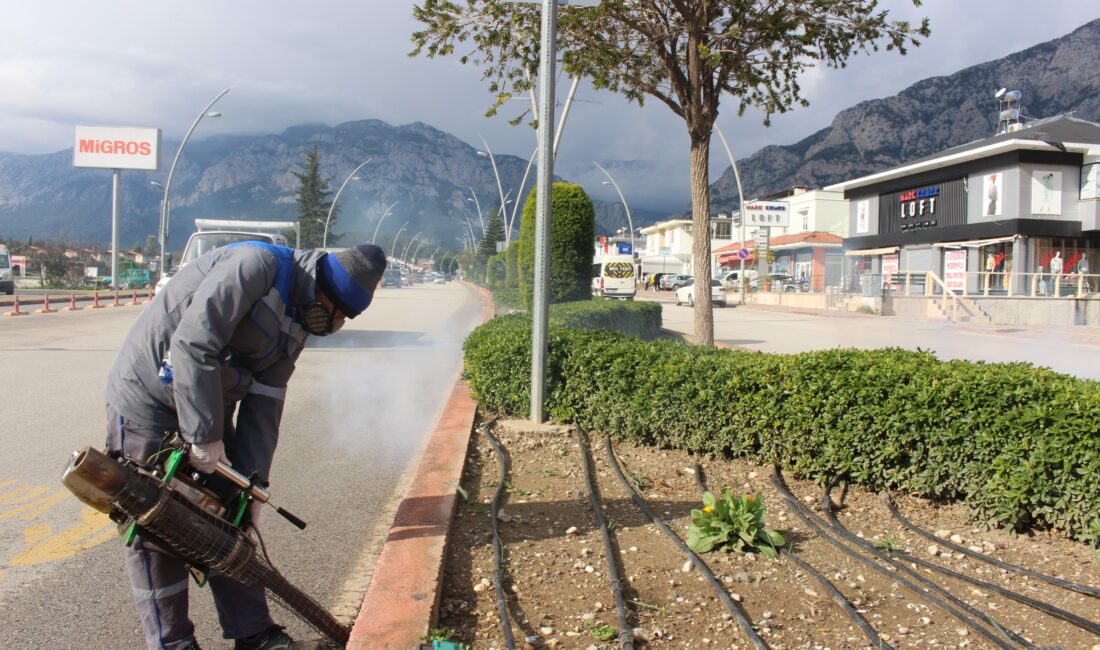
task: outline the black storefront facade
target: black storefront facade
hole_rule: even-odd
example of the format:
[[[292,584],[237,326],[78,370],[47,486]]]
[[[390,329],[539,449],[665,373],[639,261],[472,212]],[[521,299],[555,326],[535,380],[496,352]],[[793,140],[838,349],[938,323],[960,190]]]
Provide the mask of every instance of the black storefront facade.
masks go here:
[[[968,295],[1014,297],[1054,297],[1051,272],[1060,270],[1061,296],[1080,278],[1100,271],[1100,125],[1066,117],[1039,121],[1025,127],[937,154],[895,169],[831,186],[825,189],[843,191],[850,204],[850,236],[844,240],[846,276],[855,278],[865,274],[922,273],[932,271],[957,293]],[[1083,284],[1095,295],[1096,279]]]

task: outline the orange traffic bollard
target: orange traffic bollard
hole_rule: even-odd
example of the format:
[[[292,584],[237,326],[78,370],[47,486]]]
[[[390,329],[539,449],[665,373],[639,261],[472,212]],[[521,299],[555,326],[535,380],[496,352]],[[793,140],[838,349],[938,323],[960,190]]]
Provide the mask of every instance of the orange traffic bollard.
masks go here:
[[[104,308],[104,305],[101,305],[99,301],[98,290],[95,290],[93,296],[93,303],[91,307],[93,309],[97,309]]]
[[[4,316],[17,316],[28,315],[28,312],[24,312],[20,310],[19,296],[17,294],[15,298],[12,311],[4,313]]]
[[[70,303],[68,307],[64,308],[64,311],[75,311],[83,309],[77,305],[75,293],[72,293],[71,296]]]
[[[57,311],[50,308],[49,299],[49,295],[45,293],[43,301],[43,307],[35,311],[35,313],[53,313]]]
[[[119,292],[116,290],[114,293],[114,298],[113,303],[108,306],[110,307],[121,307],[122,305],[119,300]]]
[[[132,294],[131,301],[127,304],[132,305],[137,305],[141,304],[138,300],[136,290],[132,290]]]

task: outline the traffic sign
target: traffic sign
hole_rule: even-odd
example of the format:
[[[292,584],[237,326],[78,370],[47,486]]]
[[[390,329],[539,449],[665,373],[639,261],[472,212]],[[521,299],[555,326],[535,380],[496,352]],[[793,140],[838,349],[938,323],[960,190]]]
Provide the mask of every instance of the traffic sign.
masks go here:
[[[750,254],[749,250],[745,248],[741,248],[738,252],[739,259],[744,260],[748,258]]]

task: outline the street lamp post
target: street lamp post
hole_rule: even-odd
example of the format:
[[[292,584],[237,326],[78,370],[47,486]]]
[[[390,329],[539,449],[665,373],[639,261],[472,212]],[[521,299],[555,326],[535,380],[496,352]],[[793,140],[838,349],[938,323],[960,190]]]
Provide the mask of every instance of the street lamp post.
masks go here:
[[[419,242],[414,250],[411,258],[413,263],[415,263],[416,257],[421,247],[423,246],[424,242]]]
[[[503,206],[506,199],[498,169],[495,163],[495,158],[484,137],[479,134],[479,137],[482,141],[486,151],[477,151],[478,155],[489,158],[494,174],[498,188],[498,193],[500,197],[501,205]]]
[[[630,230],[631,254],[633,255],[635,250],[634,231],[630,210],[625,198],[619,187],[609,172],[597,163],[593,164],[602,171],[610,181],[602,183],[612,185],[618,194],[625,210],[628,222],[628,226]]]
[[[341,193],[350,181],[359,177],[354,176],[361,168],[371,161],[371,158],[368,158],[351,172],[338,189],[328,211],[324,224],[324,231],[323,236],[322,249],[327,248],[327,236],[331,219],[333,213]]]
[[[391,211],[396,205],[400,201],[395,201],[387,207],[380,218],[378,223],[372,236],[371,244],[373,245],[377,236],[380,227],[385,218],[389,215]]]
[[[724,136],[719,127],[715,123],[714,128],[721,141],[730,160],[735,175],[735,179],[738,192],[738,200],[740,223],[740,245],[741,249],[745,249],[746,223],[746,214],[744,208],[744,201],[742,185],[736,161]],[[745,270],[744,257],[739,253],[739,304],[745,304]]]
[[[415,234],[409,242],[404,249],[401,259],[408,265],[408,253],[413,243],[417,242],[416,241],[422,233],[422,231]]]
[[[405,222],[399,229],[395,235],[393,243],[390,250],[392,255],[396,253],[396,248],[398,239],[400,235],[404,230],[407,226],[409,222]]]
[[[234,86],[230,86],[222,91],[211,100],[196,117],[181,142],[172,161],[166,181],[163,186],[164,190],[161,208],[159,242],[161,266],[164,266],[168,235],[169,215],[169,193],[176,166],[183,150],[190,137],[201,120],[205,117],[220,117],[221,113],[210,111],[217,101],[231,90]]]
[[[474,202],[477,209],[480,224],[481,224],[482,231],[484,234],[485,224],[479,201],[476,194],[471,185],[470,189],[472,197],[472,200]],[[471,199],[467,199],[469,202]]]

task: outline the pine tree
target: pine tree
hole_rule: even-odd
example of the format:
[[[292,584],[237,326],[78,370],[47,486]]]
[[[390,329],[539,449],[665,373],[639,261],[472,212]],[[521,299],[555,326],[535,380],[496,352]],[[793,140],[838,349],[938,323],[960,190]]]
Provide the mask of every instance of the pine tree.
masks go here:
[[[478,245],[475,259],[478,266],[483,267],[489,258],[497,254],[497,243],[505,241],[504,231],[502,222],[500,216],[500,210],[496,210],[493,214],[489,222],[486,226],[483,236]]]
[[[306,168],[304,172],[292,172],[299,181],[297,196],[299,226],[300,230],[300,245],[304,248],[321,247],[325,228],[325,222],[331,203],[328,199],[330,179],[322,177],[320,171],[320,158],[318,148],[315,144],[306,157]],[[337,220],[338,210],[334,210],[328,225],[330,230]]]

